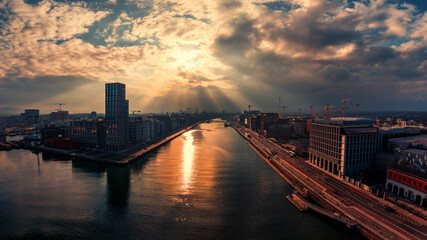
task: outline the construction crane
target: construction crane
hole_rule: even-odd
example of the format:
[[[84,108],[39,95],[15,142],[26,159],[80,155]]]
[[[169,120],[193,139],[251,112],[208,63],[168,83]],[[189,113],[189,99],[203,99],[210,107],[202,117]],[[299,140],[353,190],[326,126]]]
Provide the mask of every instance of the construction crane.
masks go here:
[[[326,110],[328,106],[329,108],[329,103],[327,106],[323,107],[323,109],[322,114],[324,118],[326,117],[325,114],[325,108]]]
[[[254,106],[250,104],[246,105],[248,106],[249,114],[251,114],[251,107]]]
[[[326,109],[326,118],[329,118],[329,109],[334,108],[336,107],[334,106],[329,106],[329,105],[325,107],[322,109]]]
[[[313,117],[312,111],[313,107],[314,106],[309,106],[310,110],[310,117]]]
[[[138,110],[131,110],[133,116],[135,116],[135,112],[141,113],[140,112],[142,111]]]
[[[349,103],[356,106],[356,118],[358,118],[359,117],[358,112],[358,107],[361,105],[357,103]]]
[[[62,110],[62,105],[67,105],[64,103],[55,103],[60,106],[59,107],[57,110],[60,111]]]
[[[344,119],[345,115],[345,104],[346,102],[351,100],[351,98],[349,98],[347,99],[341,100],[342,104],[343,102],[342,116]]]

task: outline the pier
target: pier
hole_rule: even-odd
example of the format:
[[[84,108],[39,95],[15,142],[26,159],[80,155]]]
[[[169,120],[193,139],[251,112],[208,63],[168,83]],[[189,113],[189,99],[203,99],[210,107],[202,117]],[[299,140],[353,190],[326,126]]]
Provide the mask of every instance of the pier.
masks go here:
[[[302,197],[300,196],[296,193],[293,193],[285,197],[300,211],[305,211],[310,210],[324,216],[337,221],[344,224],[349,228],[351,228],[355,225],[354,221],[346,217],[341,216],[339,213],[335,213],[327,210],[309,202]]]

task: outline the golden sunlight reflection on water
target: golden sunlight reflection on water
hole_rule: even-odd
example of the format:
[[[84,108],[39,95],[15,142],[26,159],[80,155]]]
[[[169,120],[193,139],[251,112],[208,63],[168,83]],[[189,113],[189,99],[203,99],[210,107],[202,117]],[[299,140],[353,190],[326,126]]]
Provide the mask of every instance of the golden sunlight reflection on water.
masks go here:
[[[194,137],[193,139],[192,133],[195,131],[190,131],[183,134],[184,138],[183,152],[182,159],[183,157],[182,166],[182,189],[185,193],[189,193],[190,189],[191,189],[193,170],[194,154],[195,156],[196,147],[193,142],[194,142]]]

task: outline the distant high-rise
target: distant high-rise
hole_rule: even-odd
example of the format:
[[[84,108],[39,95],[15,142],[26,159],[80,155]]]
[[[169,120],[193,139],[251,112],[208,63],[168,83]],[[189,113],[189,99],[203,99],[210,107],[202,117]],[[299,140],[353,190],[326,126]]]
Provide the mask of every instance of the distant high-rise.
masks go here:
[[[128,127],[129,103],[126,99],[126,85],[119,83],[106,83],[105,102],[105,111],[106,133],[106,149],[112,151],[120,151],[124,149],[127,143],[128,136]]]
[[[40,115],[39,113],[39,109],[25,109],[25,112],[23,113],[21,113],[21,117],[25,122],[30,123],[37,123]]]
[[[6,137],[5,132],[6,134],[5,125],[0,119],[0,142],[4,142],[6,141]]]

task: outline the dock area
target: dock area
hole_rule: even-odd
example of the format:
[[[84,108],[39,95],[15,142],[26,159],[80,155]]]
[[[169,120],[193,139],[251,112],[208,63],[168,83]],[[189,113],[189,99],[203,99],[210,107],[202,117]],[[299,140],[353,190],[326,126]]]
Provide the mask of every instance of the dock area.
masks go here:
[[[304,201],[302,201],[300,197],[297,194],[293,193],[291,194],[286,196],[287,199],[300,211],[304,211],[308,210],[308,206],[306,205]]]
[[[303,211],[311,210],[317,213],[335,220],[344,224],[349,228],[352,228],[355,224],[355,222],[350,219],[346,217],[341,216],[340,214],[331,212],[327,210],[309,202],[300,196],[296,193],[293,193],[285,197],[298,209],[298,210]]]

